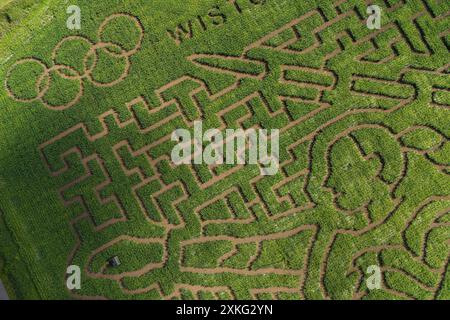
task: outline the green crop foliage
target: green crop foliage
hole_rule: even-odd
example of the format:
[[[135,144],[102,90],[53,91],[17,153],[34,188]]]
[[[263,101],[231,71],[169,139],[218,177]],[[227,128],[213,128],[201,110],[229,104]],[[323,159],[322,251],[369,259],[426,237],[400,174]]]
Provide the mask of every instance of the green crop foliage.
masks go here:
[[[373,0],[382,10],[380,31],[367,28],[367,2],[363,0],[197,0],[71,1],[81,9],[81,30],[67,29],[66,0],[0,0],[0,279],[13,299],[74,299],[90,297],[124,299],[450,299],[450,67],[450,2],[434,0]],[[224,137],[227,129],[279,129],[279,165],[276,174],[264,176],[258,164],[190,163],[175,165],[170,156],[175,145],[171,133],[184,128],[194,137],[194,121],[202,121],[203,132],[217,128]],[[74,265],[81,267],[81,290],[66,287],[67,267]],[[193,141],[190,146],[208,147],[208,141]],[[121,265],[110,264],[113,257],[118,257]],[[242,154],[250,156],[249,144]],[[379,285],[372,287],[375,274]]]

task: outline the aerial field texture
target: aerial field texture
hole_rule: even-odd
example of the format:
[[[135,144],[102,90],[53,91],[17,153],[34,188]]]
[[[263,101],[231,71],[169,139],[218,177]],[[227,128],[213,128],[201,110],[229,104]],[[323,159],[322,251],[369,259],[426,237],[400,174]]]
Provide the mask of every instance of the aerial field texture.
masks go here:
[[[175,0],[0,1],[0,277],[12,299],[30,299],[450,299],[450,1],[431,0]],[[262,175],[257,164],[174,164],[170,157],[175,144],[170,135],[180,127],[192,131],[196,120],[206,129],[279,129],[279,171],[274,175]],[[381,29],[367,28],[368,6],[374,4],[381,8]],[[68,266],[81,267],[81,289],[67,289]],[[72,30],[67,27],[69,5],[81,8],[81,28]],[[374,265],[382,272],[380,288],[367,288]],[[121,260],[118,266],[109,263],[112,256]]]

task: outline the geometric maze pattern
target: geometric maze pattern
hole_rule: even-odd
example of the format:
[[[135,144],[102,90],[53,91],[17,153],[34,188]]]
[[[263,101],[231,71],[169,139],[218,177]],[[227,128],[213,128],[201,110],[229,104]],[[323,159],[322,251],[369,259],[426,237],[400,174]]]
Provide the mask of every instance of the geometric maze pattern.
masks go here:
[[[98,118],[99,131],[81,123],[40,146],[42,157],[60,187],[59,192],[72,220],[73,231],[79,241],[66,263],[83,266],[83,289],[72,293],[77,298],[109,298],[324,299],[398,298],[413,299],[449,299],[450,283],[449,257],[450,221],[450,145],[449,141],[450,71],[450,5],[444,1],[423,0],[401,1],[378,1],[388,19],[379,30],[369,30],[365,25],[367,3],[363,1],[329,1],[247,47],[239,57],[199,53],[188,58],[198,69],[156,90],[153,101],[139,96],[125,106],[116,106]],[[280,170],[275,176],[261,176],[256,165],[173,165],[169,157],[174,144],[169,138],[176,128],[192,129],[194,121],[199,119],[209,128],[280,129]],[[382,272],[382,290],[367,290],[365,283],[369,265],[380,265]],[[213,89],[205,72],[227,80],[225,88]],[[106,261],[111,255],[118,255],[123,263],[119,268],[109,268]]]

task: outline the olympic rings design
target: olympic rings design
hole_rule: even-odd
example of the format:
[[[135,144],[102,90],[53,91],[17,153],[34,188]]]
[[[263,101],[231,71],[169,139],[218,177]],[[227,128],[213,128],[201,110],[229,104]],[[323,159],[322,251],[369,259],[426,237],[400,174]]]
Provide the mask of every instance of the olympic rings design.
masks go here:
[[[71,107],[76,104],[83,95],[84,87],[84,82],[87,81],[97,87],[111,87],[116,85],[124,80],[128,76],[131,64],[130,57],[137,53],[140,49],[142,44],[144,33],[144,29],[140,21],[134,16],[124,13],[120,13],[111,15],[104,20],[99,27],[97,34],[98,42],[94,42],[83,36],[69,36],[61,40],[54,48],[51,55],[51,66],[34,57],[22,59],[14,63],[7,73],[5,82],[5,86],[9,96],[16,101],[28,103],[36,101],[40,101],[48,108],[54,110],[64,110]],[[117,18],[125,18],[130,20],[138,32],[138,37],[132,48],[127,50],[123,44],[105,40],[105,31]],[[15,91],[13,86],[9,83],[12,76],[19,66],[28,67],[27,71],[29,76],[33,76],[32,67],[33,64],[43,70],[36,78],[35,85],[35,94],[31,97],[23,96]],[[47,100],[46,96],[52,84],[52,76],[68,80],[77,82],[77,91],[70,100],[58,105],[54,105]],[[109,81],[101,81],[95,79],[94,72],[98,66],[99,56],[101,51],[114,59],[119,59],[123,60],[125,65],[121,74]],[[58,54],[65,45],[75,44],[74,43],[86,45],[87,49],[81,59],[82,71],[74,67],[58,62]],[[30,67],[25,65],[30,64]]]

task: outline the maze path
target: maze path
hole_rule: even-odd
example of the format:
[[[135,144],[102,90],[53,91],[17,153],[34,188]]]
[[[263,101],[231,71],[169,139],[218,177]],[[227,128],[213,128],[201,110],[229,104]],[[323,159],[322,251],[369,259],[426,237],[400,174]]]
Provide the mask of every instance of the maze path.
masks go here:
[[[448,115],[450,82],[448,72],[448,12],[438,13],[439,3],[434,1],[385,1],[391,20],[381,30],[371,31],[366,28],[364,19],[366,4],[362,1],[338,1],[331,5],[323,5],[248,46],[238,58],[200,53],[187,58],[196,66],[191,73],[169,83],[156,91],[157,103],[138,97],[126,105],[126,114],[111,110],[99,116],[102,131],[93,133],[83,122],[39,146],[43,159],[59,185],[61,198],[73,218],[72,223],[78,242],[67,263],[84,265],[86,289],[73,295],[79,298],[97,296],[108,286],[108,298],[141,297],[153,298],[202,297],[205,291],[212,298],[281,298],[375,298],[383,296],[405,298],[448,298],[449,251],[449,210],[449,147]],[[253,166],[173,166],[170,159],[172,130],[192,127],[195,119],[209,119],[209,125],[223,130],[228,127],[281,129],[280,173],[263,178]],[[88,268],[94,256],[122,240],[160,244],[163,251],[160,262],[141,265],[126,265],[123,272],[115,274],[94,273]],[[374,292],[365,287],[366,269],[369,264],[381,265],[383,274],[383,288]],[[234,84],[215,92],[210,90],[204,71],[234,77]],[[282,248],[298,235],[302,240],[299,252],[284,252]],[[266,254],[279,258],[274,265],[264,267]],[[421,134],[431,137],[429,145],[420,145]],[[410,13],[405,20],[405,12],[415,6],[423,9],[418,13]],[[394,260],[392,252],[397,252],[404,260]],[[206,252],[218,254],[208,260]],[[430,205],[439,209],[424,212]],[[225,215],[208,217],[207,212]]]

